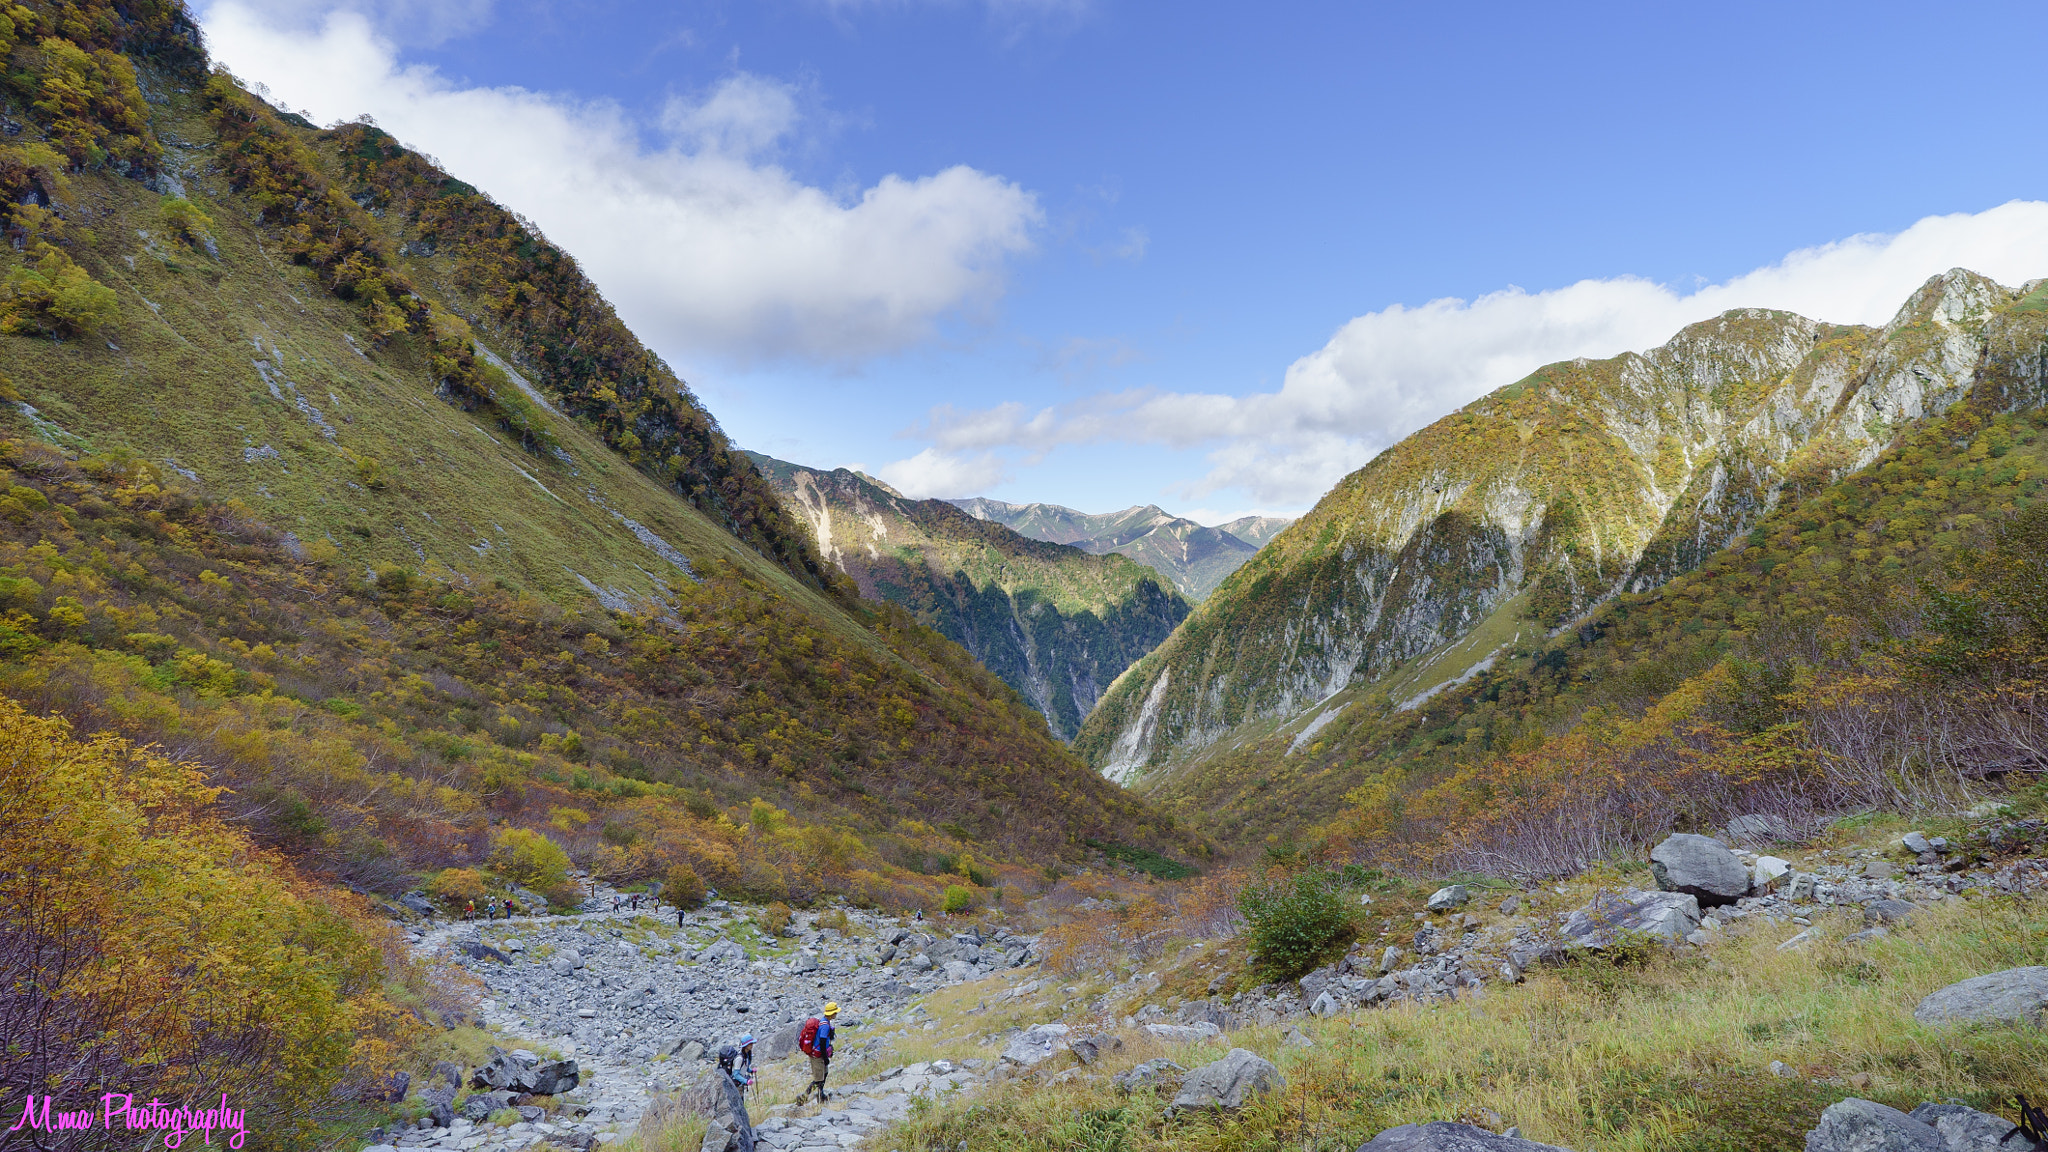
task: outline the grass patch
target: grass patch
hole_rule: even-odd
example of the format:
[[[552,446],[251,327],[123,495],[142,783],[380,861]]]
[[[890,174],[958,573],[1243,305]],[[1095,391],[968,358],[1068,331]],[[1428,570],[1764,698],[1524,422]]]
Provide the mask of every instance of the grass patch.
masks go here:
[[[1101,851],[1111,859],[1162,880],[1181,880],[1197,875],[1197,870],[1154,851],[1113,842],[1106,842],[1090,839],[1083,842],[1089,847]]]
[[[1522,986],[1492,988],[1477,1002],[1371,1010],[1299,1024],[1317,1047],[1283,1048],[1278,1027],[1235,1032],[1225,1043],[1258,1051],[1281,1067],[1290,1087],[1231,1119],[1163,1123],[1157,1101],[1127,1101],[1108,1085],[1108,1075],[1156,1054],[1188,1064],[1215,1059],[1220,1046],[1172,1053],[1128,1035],[1125,1049],[1088,1070],[1091,1079],[1051,1087],[1024,1081],[993,1086],[970,1101],[944,1102],[871,1144],[891,1152],[935,1152],[960,1145],[1033,1152],[1086,1148],[1223,1152],[1227,1149],[1352,1149],[1389,1126],[1435,1120],[1484,1121],[1489,1112],[1543,1143],[1607,1152],[1796,1149],[1828,1103],[1854,1094],[1905,1109],[1927,1100],[1953,1099],[2006,1115],[2015,1091],[2036,1091],[2048,1044],[2037,1029],[1938,1029],[1919,1026],[1910,1013],[1922,996],[1957,979],[2041,961],[2048,955],[2048,903],[2002,899],[1937,906],[1889,937],[1854,947],[1838,941],[1861,924],[1846,917],[1821,920],[1829,940],[1799,952],[1776,951],[1798,927],[1760,924],[1687,963],[1610,964],[1598,980],[1579,972],[1540,971]],[[1775,1059],[1799,1071],[1793,1079],[1768,1072]]]

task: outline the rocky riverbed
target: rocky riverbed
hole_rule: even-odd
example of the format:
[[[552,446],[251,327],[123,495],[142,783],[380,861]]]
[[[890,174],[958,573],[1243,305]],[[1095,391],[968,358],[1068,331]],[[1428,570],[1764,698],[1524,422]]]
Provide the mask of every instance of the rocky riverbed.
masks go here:
[[[574,1061],[575,1085],[542,1101],[520,1092],[488,1093],[469,1068],[457,1073],[477,1090],[441,1124],[429,1116],[413,1128],[374,1133],[371,1147],[427,1147],[510,1152],[551,1144],[578,1147],[607,1143],[632,1130],[655,1099],[699,1081],[718,1048],[752,1032],[761,1063],[792,1055],[801,1021],[834,1000],[841,1006],[837,1064],[843,1068],[873,1049],[879,1027],[917,1024],[914,998],[940,988],[1036,963],[1035,940],[995,925],[961,926],[942,936],[928,924],[842,907],[845,931],[800,912],[783,932],[770,936],[760,928],[760,911],[717,902],[678,920],[674,908],[610,912],[608,894],[598,893],[589,913],[480,922],[428,923],[410,929],[415,953],[454,962],[481,980],[480,1019],[530,1066]],[[834,1105],[817,1114],[769,1114],[761,1133],[774,1147],[843,1146],[842,1138],[903,1115],[914,1095],[959,1090],[975,1079],[978,1069],[941,1063],[895,1069],[871,1083],[836,1086]],[[507,1106],[519,1110],[520,1122],[508,1126],[483,1123]]]

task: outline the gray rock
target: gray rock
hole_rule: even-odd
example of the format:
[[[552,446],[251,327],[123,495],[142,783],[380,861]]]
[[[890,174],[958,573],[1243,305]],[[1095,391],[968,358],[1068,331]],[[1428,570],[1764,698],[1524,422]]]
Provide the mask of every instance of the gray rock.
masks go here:
[[[1697,899],[1690,894],[1669,891],[1649,892],[1630,888],[1617,893],[1598,893],[1592,902],[1570,914],[1560,931],[1572,946],[1601,950],[1610,946],[1624,933],[1641,933],[1676,941],[1683,940],[1698,926],[1701,916]]]
[[[1905,901],[1893,899],[1880,899],[1866,906],[1864,912],[1866,923],[1873,924],[1884,924],[1905,923],[1918,910],[1914,905]]]
[[[1233,1048],[1220,1060],[1195,1070],[1186,1077],[1167,1111],[1169,1117],[1189,1111],[1217,1108],[1227,1111],[1236,1111],[1252,1098],[1287,1087],[1285,1079],[1272,1063],[1245,1049]]]
[[[424,917],[432,918],[436,911],[433,905],[417,892],[408,892],[398,898],[399,903],[408,910]]]
[[[1394,970],[1402,957],[1402,950],[1397,946],[1389,945],[1382,954],[1379,965],[1380,970],[1382,974],[1388,973]]]
[[[1195,1043],[1220,1035],[1221,1029],[1207,1021],[1188,1025],[1151,1023],[1144,1026],[1146,1032],[1156,1038],[1169,1043]]]
[[[1059,1050],[1065,1047],[1069,1028],[1066,1024],[1050,1023],[1029,1027],[1012,1039],[1003,1051],[1001,1058],[1005,1063],[1026,1067],[1032,1067],[1050,1058]]]
[[[1737,816],[1730,820],[1724,830],[1730,842],[1755,846],[1762,846],[1794,840],[1789,825],[1776,816],[1750,814]]]
[[[1964,980],[1941,989],[1924,998],[1915,1009],[1914,1018],[1924,1026],[1953,1023],[2020,1024],[2040,1025],[2048,1002],[2048,967],[2033,966],[2012,969]]]
[[[1735,853],[1710,837],[1682,833],[1669,836],[1651,851],[1652,870],[1661,891],[1684,893],[1696,897],[1702,905],[1711,906],[1733,902],[1748,893],[1751,883],[1750,873]]]
[[[1907,850],[1916,854],[1916,855],[1932,851],[1932,845],[1924,834],[1918,831],[1908,832],[1902,839],[1901,843]]]
[[[1360,1147],[1358,1152],[1568,1152],[1562,1148],[1525,1139],[1515,1135],[1501,1135],[1470,1125],[1444,1121],[1422,1124],[1409,1124],[1385,1130]]]
[[[926,953],[920,952],[911,957],[907,966],[916,971],[930,971],[934,966],[934,962]]]
[[[474,1093],[468,1097],[459,1113],[462,1117],[473,1122],[481,1122],[493,1113],[509,1106],[513,1093],[500,1091]]]
[[[1342,1011],[1343,1006],[1326,990],[1315,1000],[1310,1009],[1313,1014],[1320,1018],[1327,1018],[1333,1016]]]
[[[1099,1034],[1075,1039],[1068,1045],[1082,1065],[1091,1065],[1105,1053],[1120,1051],[1123,1047],[1123,1039],[1113,1034]]]
[[[1112,1083],[1121,1090],[1127,1093],[1143,1088],[1161,1088],[1177,1086],[1181,1076],[1187,1071],[1175,1062],[1164,1059],[1154,1059],[1143,1063],[1112,1077]]]
[[[1949,1152],[1940,1134],[1931,1126],[1885,1105],[1850,1097],[1823,1110],[1818,1126],[1807,1134],[1805,1144],[1806,1152]]]
[[[943,969],[944,978],[949,982],[960,982],[974,978],[975,972],[972,965],[962,960],[955,959],[946,962]]]
[[[1881,925],[1876,925],[1844,937],[1842,943],[1854,945],[1866,943],[1889,935],[1889,929]]]
[[[789,1024],[756,1041],[756,1059],[763,1062],[781,1060],[798,1051],[802,1022],[798,1021]]]
[[[2035,1146],[2015,1125],[2005,1119],[1960,1105],[1924,1103],[1908,1114],[1914,1119],[1935,1128],[1942,1138],[1949,1152],[2031,1152]]]
[[[1453,884],[1437,890],[1428,900],[1426,906],[1429,911],[1443,912],[1464,906],[1471,899],[1469,891],[1463,884]]]

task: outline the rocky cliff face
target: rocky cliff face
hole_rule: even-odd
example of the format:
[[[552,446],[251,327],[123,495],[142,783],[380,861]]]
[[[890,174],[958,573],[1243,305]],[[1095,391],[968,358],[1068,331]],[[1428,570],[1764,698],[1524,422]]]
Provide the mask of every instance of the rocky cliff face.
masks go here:
[[[1289,521],[1275,517],[1245,517],[1219,528],[1207,527],[1150,505],[1104,514],[1089,514],[1056,505],[1037,503],[1018,505],[982,498],[952,501],[977,519],[998,522],[1030,538],[1071,545],[1094,554],[1118,553],[1164,574],[1188,600],[1199,603]]]
[[[1130,782],[1206,748],[1247,722],[1283,720],[1350,686],[1374,684],[1432,657],[1438,684],[1488,659],[1524,625],[1556,629],[1617,592],[1655,587],[1741,537],[1792,488],[1823,483],[1871,462],[1900,429],[1959,401],[1985,370],[2009,375],[2015,403],[2039,403],[2039,350],[1999,348],[2002,311],[2036,303],[1973,273],[1956,269],[1929,281],[1881,328],[1832,325],[1784,312],[1740,309],[1688,328],[1650,352],[1550,365],[1439,420],[1354,473],[1225,582],[1169,640],[1111,687],[1075,746],[1111,778]]]
[[[968,651],[1026,698],[1061,739],[1071,739],[1106,688],[1125,668],[1165,639],[1191,608],[1155,571],[1118,554],[1096,555],[1071,546],[1032,539],[940,500],[909,500],[878,482],[844,469],[823,472],[754,454],[755,463],[777,489],[792,514],[811,528],[818,550],[855,580],[866,597],[898,603]]]

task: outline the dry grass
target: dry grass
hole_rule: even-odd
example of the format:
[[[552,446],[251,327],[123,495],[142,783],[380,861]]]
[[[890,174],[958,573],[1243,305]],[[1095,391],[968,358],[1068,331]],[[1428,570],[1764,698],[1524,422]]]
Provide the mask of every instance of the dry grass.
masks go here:
[[[1103,1152],[1351,1149],[1388,1126],[1443,1118],[1518,1127],[1531,1138],[1582,1150],[1726,1149],[1739,1152],[1797,1146],[1826,1103],[1854,1094],[1908,1108],[1926,1099],[1952,1098],[2007,1112],[2013,1091],[2038,1091],[2048,1060],[2041,1032],[2029,1029],[1944,1030],[1921,1027],[1910,1016],[1916,1001],[1939,986],[1983,972],[2048,961],[2048,904],[2007,898],[1938,906],[1889,938],[1851,947],[1838,939],[1862,924],[1846,917],[1819,921],[1829,938],[1800,951],[1776,950],[1798,927],[1761,924],[1706,949],[1619,972],[1596,961],[1535,975],[1523,986],[1496,988],[1473,1002],[1361,1012],[1301,1025],[1317,1047],[1282,1048],[1279,1028],[1250,1029],[1214,1043],[1171,1050],[1135,1038],[1076,1082],[1048,1087],[1039,1077],[993,1087],[972,1098],[940,1105],[874,1142],[877,1148],[921,1152],[960,1146]],[[1228,1046],[1247,1047],[1276,1061],[1290,1087],[1229,1121],[1202,1119],[1166,1125],[1157,1100],[1126,1099],[1109,1086],[1107,1075],[1162,1053],[1190,1067],[1214,1058]],[[1788,1080],[1767,1071],[1774,1059],[1800,1071]]]

